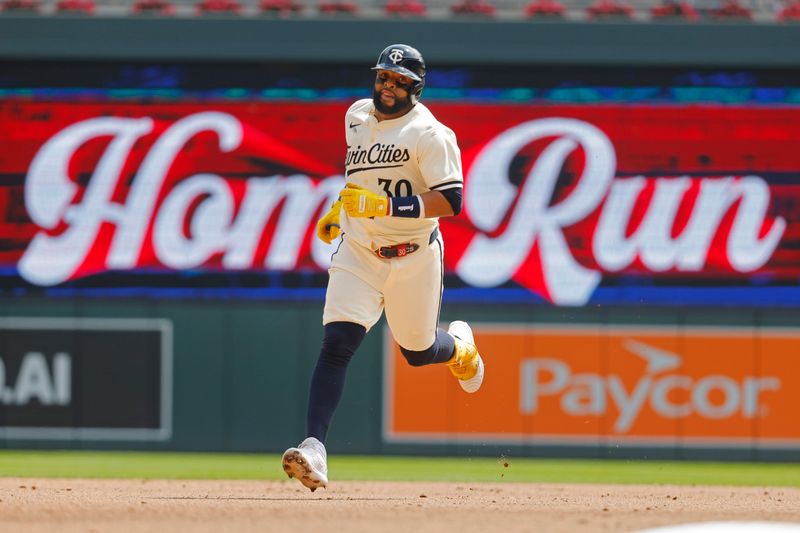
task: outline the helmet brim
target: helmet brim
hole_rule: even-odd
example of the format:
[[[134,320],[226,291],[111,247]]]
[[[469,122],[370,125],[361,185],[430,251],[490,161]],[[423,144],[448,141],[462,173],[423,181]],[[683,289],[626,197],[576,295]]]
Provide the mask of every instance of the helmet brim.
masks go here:
[[[403,75],[411,79],[416,82],[422,81],[422,79],[419,75],[408,69],[404,67],[398,65],[392,64],[378,64],[370,69],[375,71],[382,70],[386,70],[398,73]]]

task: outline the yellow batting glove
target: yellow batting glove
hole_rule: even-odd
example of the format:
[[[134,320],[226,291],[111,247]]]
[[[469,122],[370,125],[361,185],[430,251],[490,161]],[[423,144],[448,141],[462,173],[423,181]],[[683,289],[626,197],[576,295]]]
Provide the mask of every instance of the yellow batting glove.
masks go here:
[[[345,188],[340,193],[340,197],[342,202],[342,206],[347,214],[352,217],[375,217],[388,216],[389,201],[388,197],[374,193],[353,183],[347,183]]]
[[[329,244],[338,237],[341,231],[339,223],[340,221],[340,210],[343,203],[339,200],[333,203],[330,209],[317,223],[317,235],[319,239],[328,244]]]

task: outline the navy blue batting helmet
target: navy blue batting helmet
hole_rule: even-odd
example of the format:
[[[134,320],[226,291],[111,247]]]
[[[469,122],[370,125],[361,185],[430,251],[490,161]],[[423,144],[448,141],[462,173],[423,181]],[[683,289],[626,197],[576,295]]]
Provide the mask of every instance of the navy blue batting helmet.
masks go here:
[[[413,47],[403,44],[394,44],[387,47],[381,52],[375,65],[371,70],[389,70],[404,75],[411,79],[414,83],[410,91],[412,101],[415,103],[421,95],[422,90],[425,84],[426,66],[423,58],[420,52]]]

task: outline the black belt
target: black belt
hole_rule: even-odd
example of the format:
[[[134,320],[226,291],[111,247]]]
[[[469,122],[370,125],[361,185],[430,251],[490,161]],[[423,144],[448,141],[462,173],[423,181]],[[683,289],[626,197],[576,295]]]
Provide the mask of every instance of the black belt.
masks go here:
[[[382,247],[376,250],[375,253],[377,256],[385,259],[389,259],[399,257],[403,257],[412,253],[419,249],[419,245],[415,243],[403,243],[397,245]],[[428,244],[432,244],[439,236],[439,231],[437,226],[430,235]]]

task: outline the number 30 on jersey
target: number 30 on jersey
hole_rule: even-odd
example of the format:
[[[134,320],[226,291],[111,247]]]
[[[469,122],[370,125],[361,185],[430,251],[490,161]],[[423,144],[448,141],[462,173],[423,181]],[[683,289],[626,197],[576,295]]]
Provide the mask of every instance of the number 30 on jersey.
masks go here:
[[[406,197],[413,196],[413,193],[411,183],[405,179],[400,179],[395,183],[390,179],[378,179],[378,183],[382,188],[388,197]]]

